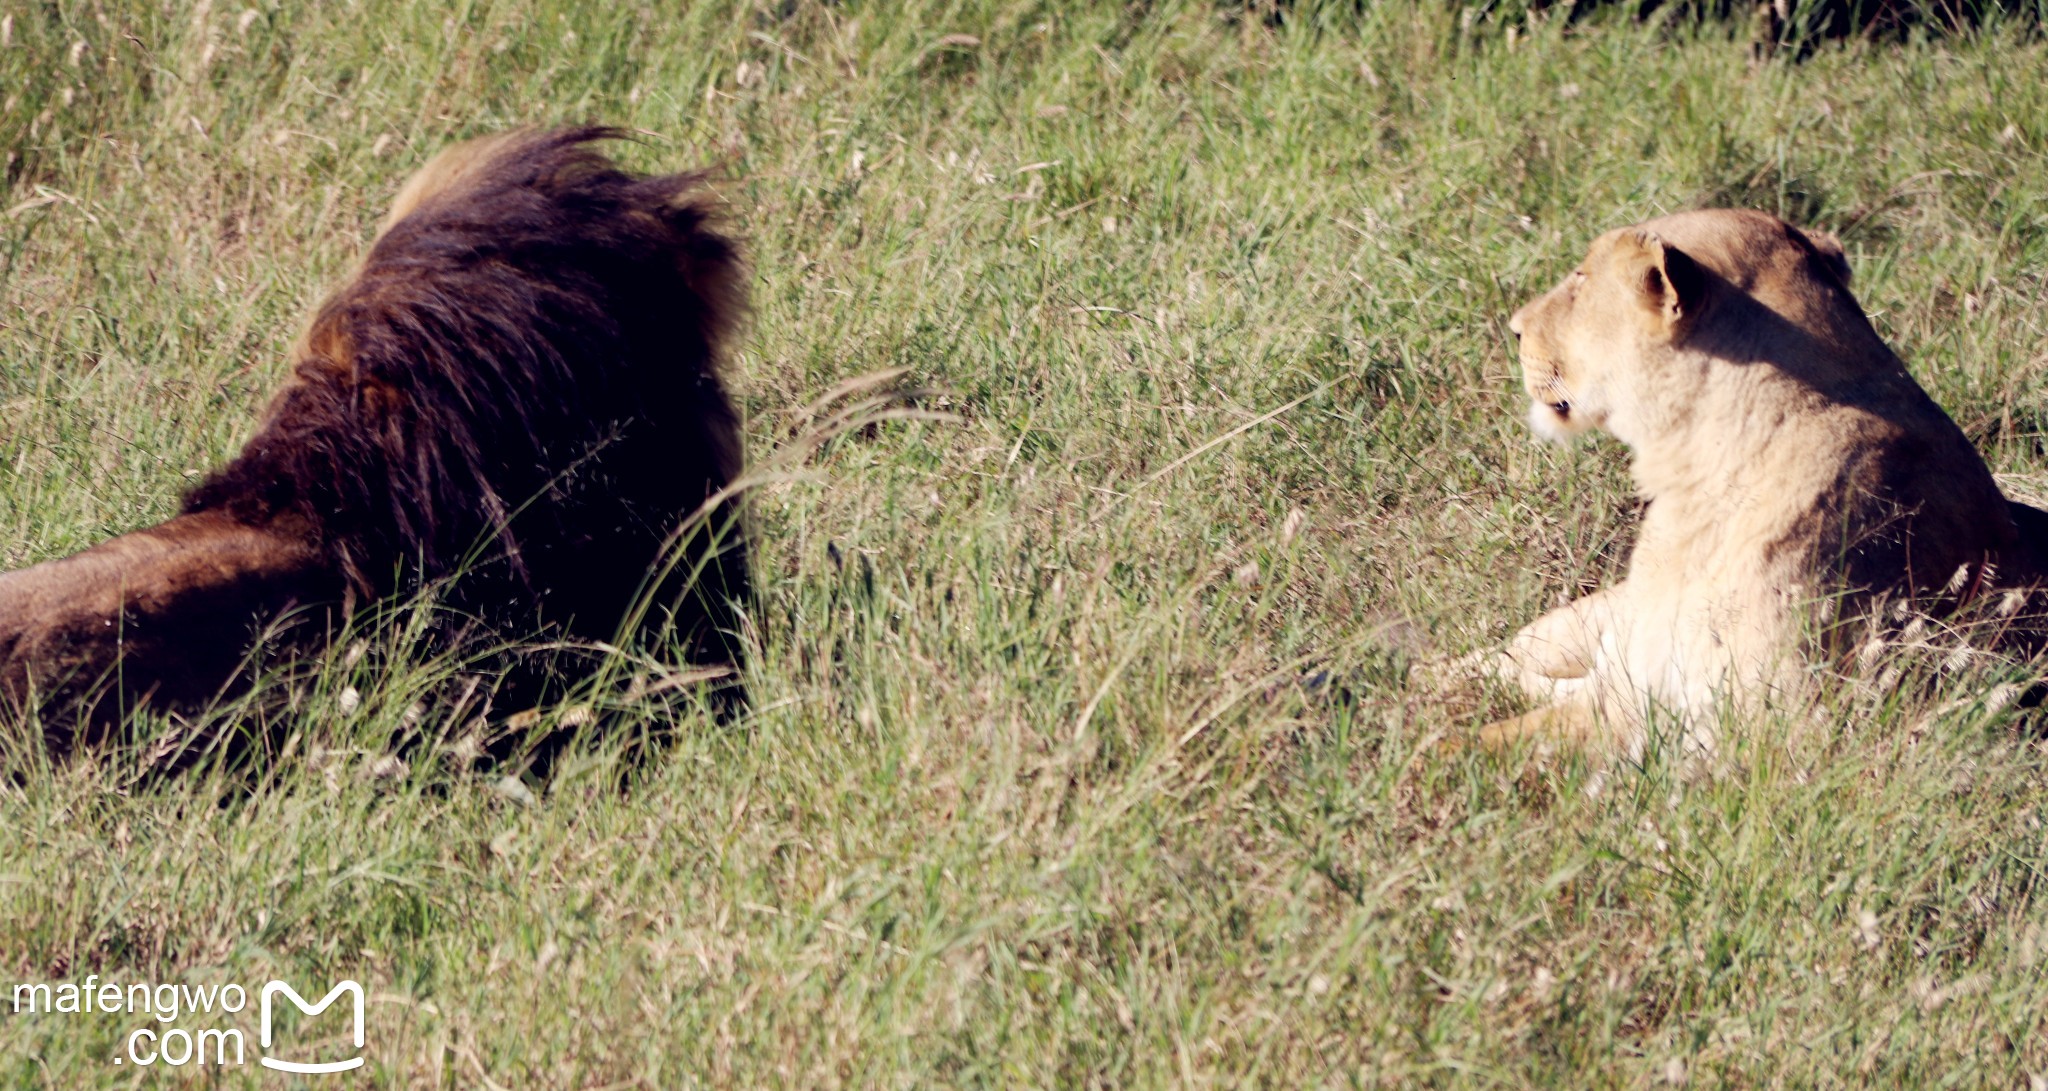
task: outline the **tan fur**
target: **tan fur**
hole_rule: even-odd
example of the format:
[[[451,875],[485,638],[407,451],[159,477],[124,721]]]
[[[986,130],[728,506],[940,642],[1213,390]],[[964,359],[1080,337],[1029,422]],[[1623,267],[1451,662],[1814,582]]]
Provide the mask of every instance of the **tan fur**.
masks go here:
[[[1603,234],[1566,280],[1513,315],[1534,429],[1559,441],[1601,428],[1629,445],[1633,480],[1648,505],[1625,580],[1541,617],[1514,636],[1497,666],[1544,707],[1481,732],[1490,747],[1534,737],[1639,752],[1650,722],[1678,723],[1689,751],[1712,751],[1718,713],[1775,697],[1796,701],[1806,694],[1802,634],[1837,632],[1884,596],[1949,593],[1950,600],[2038,576],[2032,550],[2016,529],[2015,514],[1970,443],[1877,336],[1847,287],[1848,267],[1839,245],[1759,212],[1712,210],[1670,216]]]
[[[298,526],[251,526],[220,512],[197,512],[109,540],[75,555],[0,575],[0,710],[19,703],[76,702],[86,709],[76,719],[53,717],[44,726],[57,750],[68,747],[80,723],[118,719],[128,705],[143,704],[198,706],[219,696],[251,650],[249,633],[251,618],[275,625],[297,605],[340,595],[340,581],[327,577],[324,559]],[[124,660],[145,664],[126,680],[114,678]]]
[[[513,130],[471,139],[442,150],[408,179],[394,198],[392,206],[380,223],[377,233],[380,237],[423,205],[440,196],[461,190],[472,177],[490,165],[498,153],[511,144],[531,134],[531,130]]]

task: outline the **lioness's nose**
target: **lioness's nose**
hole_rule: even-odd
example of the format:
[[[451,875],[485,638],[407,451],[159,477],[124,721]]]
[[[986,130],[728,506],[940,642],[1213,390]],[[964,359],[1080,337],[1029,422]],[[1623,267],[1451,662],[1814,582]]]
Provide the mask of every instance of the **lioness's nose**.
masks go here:
[[[1522,337],[1524,324],[1523,317],[1524,311],[1519,309],[1511,315],[1508,324],[1510,331],[1518,340]]]

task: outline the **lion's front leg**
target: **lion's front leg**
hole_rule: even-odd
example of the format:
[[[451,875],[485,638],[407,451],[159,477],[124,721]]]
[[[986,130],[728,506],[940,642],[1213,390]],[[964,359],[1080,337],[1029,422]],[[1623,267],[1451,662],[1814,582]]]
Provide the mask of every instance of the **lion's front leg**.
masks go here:
[[[1583,693],[1517,716],[1489,723],[1471,735],[1455,735],[1438,743],[1437,752],[1454,755],[1476,750],[1499,755],[1525,745],[1554,750],[1565,749],[1602,757],[1631,747],[1628,735],[1603,716],[1595,701]]]
[[[1518,716],[1488,724],[1478,734],[1478,748],[1491,752],[1504,752],[1524,743],[1557,744],[1583,751],[1600,751],[1614,741],[1613,732],[1606,726],[1591,701],[1572,700],[1539,708]]]
[[[1603,750],[1616,739],[1600,712],[1603,673],[1612,670],[1617,621],[1622,613],[1626,584],[1617,584],[1550,611],[1517,632],[1502,651],[1487,654],[1486,673],[1514,684],[1542,706],[1522,715],[1488,724],[1474,736],[1445,744],[1453,751],[1474,747],[1497,753],[1526,741],[1557,744],[1585,750]]]
[[[1555,700],[1565,691],[1584,689],[1600,666],[1602,645],[1613,631],[1625,585],[1617,585],[1580,598],[1548,612],[1516,633],[1500,656],[1500,673],[1534,699]]]

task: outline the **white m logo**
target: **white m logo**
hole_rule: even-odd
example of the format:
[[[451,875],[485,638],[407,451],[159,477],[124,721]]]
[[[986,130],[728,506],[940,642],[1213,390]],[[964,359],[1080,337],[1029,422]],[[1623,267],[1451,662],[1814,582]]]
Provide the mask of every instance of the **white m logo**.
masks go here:
[[[260,995],[260,1045],[267,1052],[272,1044],[272,998],[281,993],[307,1016],[318,1016],[344,994],[351,994],[353,1002],[353,1042],[359,1052],[364,1044],[364,993],[361,985],[353,980],[345,980],[339,983],[318,1002],[311,1004],[287,984],[274,980],[264,986]],[[289,1062],[265,1056],[259,1059],[262,1066],[287,1072],[317,1074],[347,1071],[362,1066],[365,1058],[357,1056],[344,1061],[320,1063]]]

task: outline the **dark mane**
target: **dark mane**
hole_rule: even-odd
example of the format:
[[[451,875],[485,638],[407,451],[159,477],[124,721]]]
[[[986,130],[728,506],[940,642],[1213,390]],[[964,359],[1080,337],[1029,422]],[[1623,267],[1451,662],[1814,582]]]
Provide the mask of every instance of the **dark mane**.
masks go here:
[[[318,526],[353,592],[375,598],[409,577],[440,578],[473,560],[479,577],[460,600],[476,603],[513,591],[538,598],[547,621],[579,620],[581,630],[615,623],[663,537],[739,471],[739,429],[716,367],[720,350],[742,308],[741,270],[734,245],[710,228],[697,173],[639,179],[622,172],[590,145],[614,130],[581,128],[505,137],[449,189],[431,195],[377,239],[354,278],[320,308],[301,344],[295,371],[245,450],[186,496],[185,512],[226,509],[247,522],[288,514]]]
[[[440,601],[514,639],[545,633],[587,643],[610,641],[641,622],[673,621],[687,656],[700,663],[735,663],[735,606],[748,596],[745,543],[734,504],[722,497],[742,465],[738,421],[719,373],[719,359],[744,309],[744,273],[734,244],[716,228],[701,174],[636,177],[620,170],[592,144],[620,133],[590,127],[489,137],[443,152],[408,183],[357,272],[321,306],[295,351],[295,369],[243,451],[186,495],[180,515],[66,558],[0,576],[0,702],[42,708],[47,737],[61,749],[81,730],[97,734],[139,702],[174,708],[202,705],[235,685],[257,629],[288,615],[298,618],[288,647],[312,651],[353,608],[448,577]]]

